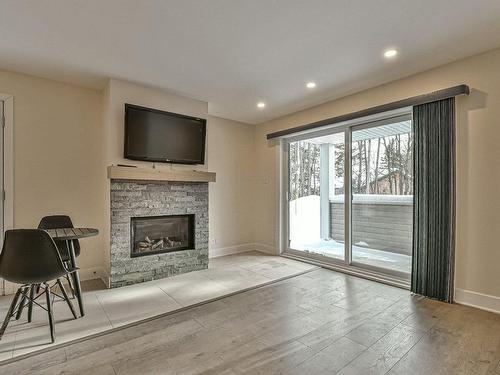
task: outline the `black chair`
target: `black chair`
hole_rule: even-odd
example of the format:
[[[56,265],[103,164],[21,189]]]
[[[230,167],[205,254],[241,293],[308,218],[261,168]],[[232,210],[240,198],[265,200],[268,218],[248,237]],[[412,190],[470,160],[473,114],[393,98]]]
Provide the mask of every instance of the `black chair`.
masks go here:
[[[54,241],[46,231],[37,229],[18,229],[5,231],[3,249],[0,255],[0,276],[8,281],[23,285],[17,290],[0,330],[0,339],[1,339],[11,318],[15,315],[20,316],[24,307],[28,305],[28,321],[31,321],[32,305],[35,304],[47,311],[52,343],[55,339],[51,291],[52,286],[48,282],[55,280],[55,284],[61,289],[62,296],[57,295],[66,301],[75,319],[77,318],[76,313],[60,279],[74,271],[65,267]],[[47,307],[39,304],[36,299],[45,294]],[[35,292],[36,286],[41,286],[44,290],[39,294]]]
[[[38,229],[49,230],[49,229],[68,228],[74,228],[72,221],[70,217],[66,215],[52,215],[50,216],[46,216],[42,218],[38,226]],[[54,240],[60,252],[62,260],[66,262],[70,260],[69,251],[66,241],[62,240]],[[74,240],[73,245],[74,245],[75,255],[77,258],[80,254],[80,245],[78,240]]]
[[[70,217],[66,215],[50,215],[42,218],[38,226],[38,229],[49,230],[49,229],[70,228],[74,228],[72,221]],[[55,242],[63,260],[68,268],[76,268],[77,264],[72,264],[67,242],[63,240],[55,240]],[[76,258],[80,255],[80,245],[78,240],[73,240],[73,244]],[[74,299],[75,295],[75,289],[71,279],[68,274],[66,278],[71,290],[72,296]]]

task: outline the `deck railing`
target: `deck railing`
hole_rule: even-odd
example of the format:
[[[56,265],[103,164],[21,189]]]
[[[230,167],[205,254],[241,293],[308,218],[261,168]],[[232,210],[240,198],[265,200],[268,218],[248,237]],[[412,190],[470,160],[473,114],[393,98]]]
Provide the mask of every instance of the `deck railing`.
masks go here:
[[[411,255],[412,249],[413,195],[386,195],[354,194],[352,205],[352,244],[358,246],[401,254]],[[340,242],[344,242],[344,209],[343,196],[336,196],[330,202],[330,234],[333,239]]]

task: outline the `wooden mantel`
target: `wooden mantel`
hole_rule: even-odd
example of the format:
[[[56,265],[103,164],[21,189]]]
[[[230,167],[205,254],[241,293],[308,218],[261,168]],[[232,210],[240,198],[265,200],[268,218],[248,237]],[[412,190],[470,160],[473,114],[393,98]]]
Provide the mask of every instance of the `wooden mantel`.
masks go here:
[[[216,182],[216,173],[211,172],[182,170],[163,170],[147,168],[123,167],[119,166],[108,166],[108,179],[134,180],[155,181],[172,181],[195,182]]]

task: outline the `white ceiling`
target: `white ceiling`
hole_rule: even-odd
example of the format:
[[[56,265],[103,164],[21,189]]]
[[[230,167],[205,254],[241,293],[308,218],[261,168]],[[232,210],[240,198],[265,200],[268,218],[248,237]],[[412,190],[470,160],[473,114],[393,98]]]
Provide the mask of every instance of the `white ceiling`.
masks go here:
[[[106,77],[119,78],[154,86],[209,102],[209,114],[252,123],[258,123],[367,88],[500,46],[500,0],[220,0],[0,0],[0,68],[32,74],[93,87],[101,87]],[[381,55],[387,47],[395,47],[401,52],[395,60],[388,61]],[[309,79],[317,82],[317,89],[307,90],[304,86]],[[264,110],[258,110],[255,105],[260,99],[268,104]]]

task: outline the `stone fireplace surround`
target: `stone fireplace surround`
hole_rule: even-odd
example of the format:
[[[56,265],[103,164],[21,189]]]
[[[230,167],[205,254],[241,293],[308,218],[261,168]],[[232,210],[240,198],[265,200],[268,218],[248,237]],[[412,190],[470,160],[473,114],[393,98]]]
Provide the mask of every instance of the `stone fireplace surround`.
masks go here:
[[[208,265],[208,182],[162,181],[153,181],[118,179],[111,179],[110,190],[111,215],[110,240],[110,287],[113,288],[171,276],[197,270],[206,269]],[[183,250],[131,258],[131,228],[130,217],[194,214],[195,237],[194,241],[195,245],[193,249]]]

